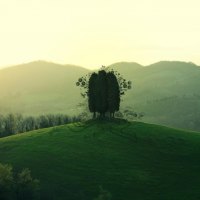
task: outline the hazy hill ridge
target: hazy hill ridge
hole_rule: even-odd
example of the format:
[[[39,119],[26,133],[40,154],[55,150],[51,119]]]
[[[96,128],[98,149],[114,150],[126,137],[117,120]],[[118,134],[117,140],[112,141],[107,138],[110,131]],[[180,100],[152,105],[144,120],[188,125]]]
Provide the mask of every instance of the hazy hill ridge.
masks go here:
[[[131,63],[119,63],[112,65],[115,66],[128,79],[132,80],[133,84],[133,91],[128,92],[123,103],[123,107],[129,105],[135,110],[144,112],[145,116],[144,120],[148,122],[163,124],[176,127],[196,130],[200,130],[200,83],[200,67],[190,62],[189,63],[176,61],[162,61],[157,63],[144,67],[133,64],[133,67],[129,67]]]
[[[78,77],[89,72],[87,69],[73,65],[62,65],[41,61],[34,62],[7,68],[0,70],[0,89],[1,93],[0,102],[0,112],[18,112],[26,114],[58,113],[60,112],[65,113],[71,114],[74,110],[74,106],[79,103],[79,92],[74,83]]]
[[[192,63],[173,61],[163,61],[147,66],[143,66],[137,63],[131,62],[121,62],[113,64],[108,67],[118,70],[124,77],[133,82],[133,89],[127,93],[122,104],[122,109],[128,106],[136,111],[145,113],[144,121],[182,128],[187,128],[195,130],[200,130],[200,78],[200,67]],[[38,61],[11,67],[0,70],[0,89],[1,93],[0,100],[0,113],[17,112],[25,114],[60,113],[58,112],[70,114],[79,113],[77,104],[83,101],[80,95],[80,90],[74,85],[78,78],[92,71],[78,66],[70,65],[63,65],[42,61]]]

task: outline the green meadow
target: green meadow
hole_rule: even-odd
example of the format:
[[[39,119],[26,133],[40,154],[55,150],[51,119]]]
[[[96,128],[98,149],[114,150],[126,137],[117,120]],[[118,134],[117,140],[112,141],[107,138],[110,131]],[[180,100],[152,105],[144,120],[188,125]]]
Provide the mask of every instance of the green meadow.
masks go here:
[[[115,119],[110,121],[92,120],[80,123],[76,123],[33,131],[27,133],[14,135],[0,139],[0,162],[11,164],[16,171],[21,170],[26,167],[31,170],[33,177],[38,178],[41,183],[41,199],[54,200],[92,200],[99,195],[99,188],[100,186],[111,194],[113,200],[195,200],[200,199],[200,134],[197,132],[192,132],[169,128],[162,126],[138,122],[128,122],[124,120]]]

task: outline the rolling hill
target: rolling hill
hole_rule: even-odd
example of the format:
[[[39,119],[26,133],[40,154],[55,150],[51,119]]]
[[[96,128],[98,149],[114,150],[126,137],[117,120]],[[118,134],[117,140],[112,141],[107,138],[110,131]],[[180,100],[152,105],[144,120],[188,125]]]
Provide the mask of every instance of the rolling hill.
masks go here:
[[[125,77],[133,82],[133,90],[127,93],[122,104],[122,107],[127,107],[131,108],[136,111],[145,113],[144,121],[152,123],[160,124],[175,127],[194,130],[200,130],[200,78],[200,67],[192,63],[163,61],[144,67],[140,66],[134,63],[117,63],[112,65],[112,68],[116,68]]]
[[[7,68],[0,70],[0,89],[1,93],[0,100],[0,113],[6,113],[10,112],[21,113],[27,115],[36,115],[46,113],[62,113],[75,114],[77,110],[77,104],[80,103],[80,91],[75,85],[77,78],[89,72],[88,70],[81,67],[76,66],[72,65],[62,65],[41,61],[34,62]]]
[[[199,156],[200,152],[200,134],[196,132],[188,132],[155,125],[138,122],[128,122],[120,120],[114,121],[91,121],[38,130],[27,133],[6,137],[0,139],[0,162],[12,164],[15,169],[20,170],[26,167],[30,168],[34,177],[40,179],[42,191],[42,199],[49,200],[78,200],[76,199],[92,200],[98,196],[99,186],[101,186],[112,194],[112,199],[117,200],[184,200],[196,200],[200,198],[200,160]]]
[[[174,127],[200,131],[200,71],[200,67],[192,63],[163,61],[145,67],[133,62],[122,62],[113,64],[107,67],[116,69],[126,78],[133,82],[133,89],[128,91],[121,104],[122,110],[127,108],[135,111],[144,113],[143,121],[153,123]],[[77,114],[81,112],[81,108],[76,105],[85,101],[81,98],[79,88],[74,85],[78,78],[92,71],[80,67],[71,65],[60,65],[41,61],[37,61],[0,70],[0,111],[2,114],[10,112],[21,113],[27,115],[35,115],[53,113],[63,113],[71,115]]]

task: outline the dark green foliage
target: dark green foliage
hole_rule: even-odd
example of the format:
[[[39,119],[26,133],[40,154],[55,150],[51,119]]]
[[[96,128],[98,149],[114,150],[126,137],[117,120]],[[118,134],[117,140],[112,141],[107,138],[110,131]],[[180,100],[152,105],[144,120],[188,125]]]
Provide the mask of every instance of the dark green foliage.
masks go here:
[[[96,103],[98,96],[97,98],[97,93],[96,89],[97,85],[97,79],[98,75],[95,73],[93,73],[90,78],[89,80],[88,91],[88,104],[90,112],[93,112],[94,114],[94,119],[97,111],[97,103]]]
[[[38,180],[31,177],[31,173],[29,169],[25,169],[21,172],[17,174],[13,174],[13,168],[9,165],[4,165],[0,163],[0,199],[3,200],[35,200],[40,199],[40,189],[39,185],[40,185]]]
[[[98,75],[97,73],[92,73],[89,77],[89,81],[87,76],[79,78],[77,83],[75,84],[85,90],[83,91],[82,89],[81,93],[82,97],[88,97],[88,105],[90,112],[93,112],[93,117],[95,118],[97,111],[100,115],[100,118],[105,117],[107,111],[108,112],[110,113],[110,116],[114,117],[114,112],[119,111],[120,103],[120,97],[125,94],[125,92],[129,89],[131,89],[131,81],[126,81],[121,75],[121,74],[116,71],[115,72],[112,68],[110,71],[107,67],[102,66],[101,70],[98,71]]]
[[[96,100],[97,110],[100,114],[100,117],[104,117],[108,107],[107,102],[107,78],[105,70],[100,70],[98,74],[97,81],[96,92],[97,90],[97,98]]]
[[[9,165],[2,165],[0,162],[0,199],[3,200],[12,200],[13,198],[14,197],[12,192],[13,188],[13,181],[14,183],[13,176],[12,167]]]
[[[107,85],[108,89],[107,94],[108,112],[109,110],[110,114],[113,114],[113,117],[116,111],[119,111],[120,103],[120,94],[119,85],[116,77],[113,72],[108,72],[107,75]]]
[[[23,171],[19,173],[17,177],[16,187],[17,193],[17,199],[20,200],[28,199],[31,200],[39,199],[40,197],[39,193],[40,189],[39,184],[39,180],[35,179],[34,180],[31,176],[31,172],[30,170],[26,168],[27,169],[21,170]]]

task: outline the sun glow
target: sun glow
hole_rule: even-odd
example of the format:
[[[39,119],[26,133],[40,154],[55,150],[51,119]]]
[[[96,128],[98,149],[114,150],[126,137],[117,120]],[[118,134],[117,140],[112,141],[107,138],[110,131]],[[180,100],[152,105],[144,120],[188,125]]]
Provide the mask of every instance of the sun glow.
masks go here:
[[[185,2],[177,0],[162,1],[158,0],[121,0],[117,1],[111,0],[87,0],[83,1],[79,0],[72,1],[66,0],[1,0],[0,5],[0,22],[1,26],[0,33],[0,66],[22,63],[40,59],[61,63],[70,63],[80,65],[85,67],[94,68],[103,64],[107,65],[119,61],[135,61],[144,64],[149,64],[161,60],[182,60],[195,62],[200,65],[200,24],[198,20],[200,16],[199,8],[200,2],[195,0]]]

